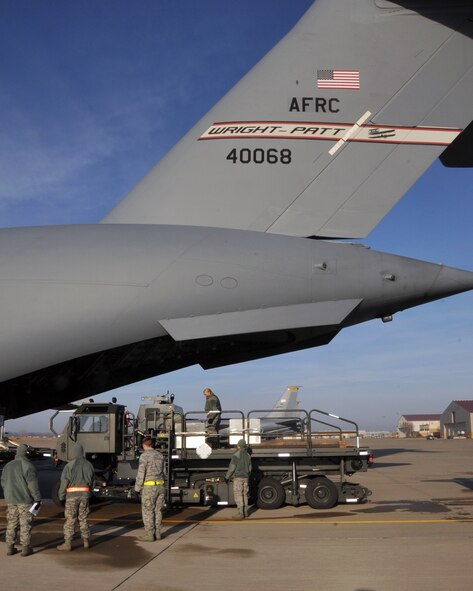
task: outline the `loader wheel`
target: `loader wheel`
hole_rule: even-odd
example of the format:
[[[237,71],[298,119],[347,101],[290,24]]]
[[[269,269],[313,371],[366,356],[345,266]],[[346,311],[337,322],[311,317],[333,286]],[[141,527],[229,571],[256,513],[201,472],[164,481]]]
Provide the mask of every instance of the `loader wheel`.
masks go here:
[[[285,492],[284,488],[279,482],[272,478],[263,478],[260,482],[258,486],[257,499],[256,503],[258,508],[265,509],[276,509],[281,507],[285,500]]]
[[[308,483],[305,493],[307,503],[314,509],[329,509],[335,506],[338,501],[338,491],[336,486],[332,481],[325,477],[316,477]]]

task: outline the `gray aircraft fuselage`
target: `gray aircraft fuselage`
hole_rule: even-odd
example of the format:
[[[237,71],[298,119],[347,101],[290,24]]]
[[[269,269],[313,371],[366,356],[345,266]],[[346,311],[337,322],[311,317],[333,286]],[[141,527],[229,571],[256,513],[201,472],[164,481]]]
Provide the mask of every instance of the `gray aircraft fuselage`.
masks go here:
[[[210,367],[328,343],[341,328],[375,318],[386,317],[404,309],[473,288],[473,273],[370,250],[362,246],[239,230],[175,226],[103,224],[99,225],[5,229],[0,231],[1,335],[0,405],[9,419],[196,363]]]

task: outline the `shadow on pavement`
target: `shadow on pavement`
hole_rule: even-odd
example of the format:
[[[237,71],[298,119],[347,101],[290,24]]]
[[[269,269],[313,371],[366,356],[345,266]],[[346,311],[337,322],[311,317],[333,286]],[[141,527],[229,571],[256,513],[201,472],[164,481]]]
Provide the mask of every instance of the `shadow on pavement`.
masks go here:
[[[378,449],[374,448],[371,450],[375,461],[379,458],[385,457],[387,456],[405,453],[413,453],[426,454],[439,453],[435,450],[426,450],[418,449],[402,448]]]
[[[421,482],[438,483],[449,483],[453,482],[460,485],[464,487],[465,490],[462,492],[468,492],[473,490],[473,479],[466,478],[462,478],[454,477],[456,478],[444,479],[426,479]]]
[[[451,510],[442,503],[433,501],[398,500],[394,502],[388,501],[384,501],[377,502],[375,506],[364,509],[357,510],[357,514],[365,514],[394,513],[398,512],[407,513],[427,513],[432,514],[447,513]]]

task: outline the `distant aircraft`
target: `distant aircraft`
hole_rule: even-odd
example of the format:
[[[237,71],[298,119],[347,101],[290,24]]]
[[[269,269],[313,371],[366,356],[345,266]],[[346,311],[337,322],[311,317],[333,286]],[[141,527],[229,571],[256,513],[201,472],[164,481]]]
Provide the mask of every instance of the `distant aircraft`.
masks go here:
[[[451,2],[399,0],[317,0],[295,27],[175,146],[100,224],[6,229],[0,230],[0,414],[11,419],[197,363],[209,368],[327,344],[345,327],[377,318],[387,321],[399,311],[473,288],[473,273],[380,252],[336,239],[364,238],[438,156],[446,166],[471,166],[473,150],[473,20],[470,0]]]
[[[269,419],[274,419],[287,418],[288,414],[284,411],[291,410],[291,411],[299,409],[298,393],[301,387],[297,386],[288,386],[283,393],[279,398],[270,412],[266,414],[264,418]]]
[[[298,394],[300,386],[288,386],[276,403],[272,410],[261,418],[261,433],[268,434],[280,434],[300,431],[302,425],[303,415],[296,412],[287,412],[290,411],[297,411],[299,408]]]
[[[288,386],[276,402],[273,408],[267,414],[255,413],[252,418],[259,419],[258,433],[268,435],[301,432],[302,423],[304,417],[303,413],[293,412],[299,409],[298,393],[300,388],[299,386]],[[229,427],[218,430],[220,435],[224,435],[230,433]],[[225,410],[222,415],[225,416]]]

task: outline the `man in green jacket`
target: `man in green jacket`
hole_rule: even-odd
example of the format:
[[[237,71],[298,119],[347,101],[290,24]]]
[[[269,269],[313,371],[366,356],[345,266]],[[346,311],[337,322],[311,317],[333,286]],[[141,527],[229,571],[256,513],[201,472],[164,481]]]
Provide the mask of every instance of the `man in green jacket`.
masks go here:
[[[16,553],[15,545],[17,530],[20,529],[20,542],[22,546],[21,556],[27,556],[32,554],[31,541],[31,531],[33,516],[30,510],[33,503],[41,503],[41,497],[36,469],[26,456],[28,447],[24,444],[20,444],[16,453],[16,458],[4,467],[1,478],[1,483],[7,504],[7,528],[6,533],[7,555],[12,555]]]
[[[244,439],[239,439],[237,446],[237,450],[233,455],[224,480],[229,480],[233,478],[233,488],[234,498],[239,512],[232,518],[236,520],[241,520],[248,517],[248,483],[252,467],[251,458],[246,448],[246,443]]]
[[[206,398],[205,406],[204,410],[207,414],[206,430],[207,436],[207,443],[214,447],[218,447],[219,445],[218,433],[221,420],[221,412],[222,410],[219,398],[216,396],[210,388],[205,388],[202,393]]]
[[[69,462],[63,470],[61,480],[58,496],[61,501],[65,500],[64,543],[56,547],[62,551],[72,551],[72,541],[75,531],[75,522],[78,520],[81,536],[83,541],[84,549],[89,549],[90,545],[90,531],[87,519],[89,512],[89,502],[92,486],[93,488],[95,477],[95,472],[93,466],[84,456],[84,451],[82,445],[76,444],[73,450],[73,460]]]

